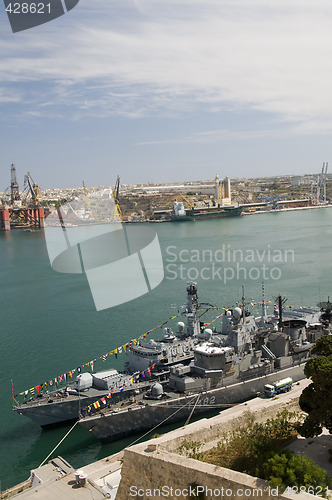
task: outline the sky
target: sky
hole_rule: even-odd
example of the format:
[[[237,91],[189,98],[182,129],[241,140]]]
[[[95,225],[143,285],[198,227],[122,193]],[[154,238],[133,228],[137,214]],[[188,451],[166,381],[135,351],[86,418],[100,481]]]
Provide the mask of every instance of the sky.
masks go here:
[[[81,186],[84,179],[86,186],[114,184],[117,174],[125,184],[175,182],[212,179],[217,175],[233,178],[295,174],[318,173],[323,163],[330,160],[332,123],[332,3],[328,0],[174,0],[80,0],[76,7],[54,21],[13,34],[2,1],[0,7],[0,158],[0,192],[10,185],[10,165],[15,163],[20,186],[26,171],[43,188]]]

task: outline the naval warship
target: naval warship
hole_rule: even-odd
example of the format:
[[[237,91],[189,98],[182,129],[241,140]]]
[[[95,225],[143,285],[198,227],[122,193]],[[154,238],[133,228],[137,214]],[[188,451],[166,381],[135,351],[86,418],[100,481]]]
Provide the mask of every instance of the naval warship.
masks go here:
[[[199,341],[193,346],[193,359],[189,364],[179,363],[171,365],[169,376],[152,384],[147,390],[137,387],[133,396],[125,402],[108,404],[96,413],[84,412],[78,423],[104,442],[113,441],[129,435],[151,430],[164,423],[168,424],[190,418],[195,414],[201,414],[246,401],[264,392],[264,386],[290,376],[294,383],[304,378],[304,366],[310,355],[311,348],[318,337],[329,333],[329,325],[320,319],[322,315],[319,310],[305,309],[292,310],[282,315],[282,302],[280,297],[279,307],[271,317],[266,315],[265,301],[263,301],[261,318],[255,318],[246,307],[244,298],[241,304],[223,314],[221,333],[207,328],[199,335]],[[190,282],[188,286],[189,293],[196,294],[196,283]],[[197,318],[197,331],[200,326]]]
[[[162,381],[169,378],[171,367],[179,362],[186,365],[193,359],[193,350],[200,337],[200,325],[199,310],[203,307],[204,312],[214,307],[210,304],[199,304],[196,286],[189,285],[187,289],[187,303],[182,315],[187,323],[180,321],[177,325],[177,330],[174,334],[171,329],[165,327],[163,338],[157,342],[153,340],[139,342],[126,351],[127,361],[123,372],[119,372],[113,368],[94,373],[86,372],[79,374],[74,381],[61,389],[43,391],[19,404],[15,399],[14,411],[29,418],[43,428],[78,419],[80,414],[100,399],[102,405],[106,396],[112,395],[112,404],[121,403],[131,400],[135,395],[137,391],[144,393],[150,389],[153,382]]]

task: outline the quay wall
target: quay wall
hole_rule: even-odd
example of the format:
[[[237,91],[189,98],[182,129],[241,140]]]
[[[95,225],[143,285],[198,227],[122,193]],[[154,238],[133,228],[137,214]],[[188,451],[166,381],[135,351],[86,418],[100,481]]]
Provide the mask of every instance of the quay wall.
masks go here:
[[[273,498],[293,500],[294,496],[286,495],[271,489],[266,481],[224,468],[191,459],[179,454],[178,449],[185,442],[194,441],[204,443],[203,449],[207,450],[216,445],[223,433],[237,428],[246,422],[249,410],[256,422],[262,422],[272,417],[285,408],[290,411],[300,411],[298,403],[299,397],[303,389],[310,381],[304,380],[295,386],[291,393],[283,394],[272,400],[257,398],[251,401],[223,411],[218,416],[198,421],[142,444],[135,445],[125,450],[121,475],[121,479],[116,500],[128,500],[132,498],[147,500],[152,498],[156,500],[174,499],[185,500],[192,498],[203,498],[209,500],[228,497],[233,499],[258,498],[269,500]],[[204,489],[205,496],[195,496],[191,490],[196,485]],[[313,499],[318,497],[305,493],[296,496],[297,500]]]

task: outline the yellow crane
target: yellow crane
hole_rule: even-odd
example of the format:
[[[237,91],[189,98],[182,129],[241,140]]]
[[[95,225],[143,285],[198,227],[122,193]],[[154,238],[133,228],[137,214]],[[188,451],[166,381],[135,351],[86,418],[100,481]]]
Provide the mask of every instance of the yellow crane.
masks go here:
[[[181,193],[180,194],[181,198],[188,204],[190,209],[193,209],[194,208],[194,204],[191,200],[187,198]]]
[[[179,195],[172,195],[171,199],[166,203],[165,202],[165,206],[170,206],[168,205],[174,204],[175,201],[178,201],[179,198],[182,198],[183,201],[186,202],[190,209],[193,209],[195,205],[194,204],[191,200],[187,198],[181,193],[177,194]]]
[[[84,200],[85,212],[86,213],[90,213],[90,200],[89,200],[85,184],[83,179],[82,183],[83,185]]]
[[[120,180],[120,176],[118,175],[116,180],[115,187],[113,191],[113,196],[115,204],[116,212],[119,216],[122,223],[123,221],[123,217],[121,209],[119,203],[119,194]]]
[[[28,171],[25,175],[24,180],[24,191],[30,192],[31,196],[31,203],[35,205],[39,205],[40,204],[41,196],[40,188],[38,184],[34,183],[34,182],[29,172]]]

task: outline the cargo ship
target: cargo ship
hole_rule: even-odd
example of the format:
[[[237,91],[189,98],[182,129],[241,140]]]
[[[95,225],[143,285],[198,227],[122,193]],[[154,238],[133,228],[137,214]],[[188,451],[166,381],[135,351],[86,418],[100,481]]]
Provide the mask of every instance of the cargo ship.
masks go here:
[[[191,221],[205,220],[239,216],[243,213],[243,207],[239,205],[240,206],[222,206],[202,208],[195,208],[185,209],[183,202],[174,201],[173,208],[168,220],[172,222]]]

